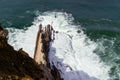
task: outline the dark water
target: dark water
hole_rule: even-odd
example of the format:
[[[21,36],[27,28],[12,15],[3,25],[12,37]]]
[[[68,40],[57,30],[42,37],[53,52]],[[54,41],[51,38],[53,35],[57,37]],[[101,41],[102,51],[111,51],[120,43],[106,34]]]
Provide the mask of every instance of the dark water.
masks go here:
[[[95,50],[95,53],[99,55],[101,57],[101,61],[103,61],[108,65],[112,65],[112,67],[109,73],[111,77],[112,77],[117,80],[120,79],[120,0],[0,0],[0,21],[4,26],[5,27],[11,27],[20,28],[27,27],[31,25],[33,20],[34,20],[34,17],[36,17],[35,12],[38,11],[42,12],[49,11],[61,11],[69,13],[71,13],[75,19],[75,21],[74,22],[81,25],[81,26],[85,28],[85,32],[91,40],[93,40],[97,42],[103,41],[102,45],[105,47],[105,51],[104,52],[99,50],[99,48]],[[115,43],[112,43],[113,42]]]

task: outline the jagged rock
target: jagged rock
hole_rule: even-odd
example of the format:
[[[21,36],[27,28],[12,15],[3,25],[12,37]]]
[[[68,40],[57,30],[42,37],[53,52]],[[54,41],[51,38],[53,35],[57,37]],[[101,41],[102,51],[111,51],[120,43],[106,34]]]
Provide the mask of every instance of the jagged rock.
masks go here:
[[[51,70],[51,74],[54,76],[54,80],[63,80],[61,77],[59,72],[57,68],[53,65]]]
[[[44,78],[43,72],[44,74],[44,72],[34,60],[27,55],[29,54],[25,53],[21,48],[19,51],[15,51],[14,48],[7,43],[7,34],[3,36],[2,34],[2,37],[0,33],[0,80],[41,80],[41,78]],[[0,32],[4,32],[3,33],[7,31],[5,30],[1,28],[0,27]]]
[[[25,56],[26,56],[30,57],[29,56],[25,51],[24,52],[22,48],[18,50],[18,53],[20,53]]]
[[[0,38],[7,38],[8,35],[8,31],[2,28],[1,23],[0,26]]]

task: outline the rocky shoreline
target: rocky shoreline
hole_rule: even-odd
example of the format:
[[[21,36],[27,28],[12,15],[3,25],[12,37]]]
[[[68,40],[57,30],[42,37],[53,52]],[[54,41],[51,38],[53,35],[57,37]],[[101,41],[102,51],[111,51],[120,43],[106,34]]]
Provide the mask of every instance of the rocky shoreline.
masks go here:
[[[27,53],[21,49],[17,51],[15,50],[14,49],[11,45],[9,45],[7,41],[8,39],[8,31],[2,28],[2,26],[0,26],[0,80],[63,80],[60,76],[59,72],[55,66],[53,64],[53,67],[50,67],[49,61],[48,59],[49,47],[51,39],[51,34],[52,28],[49,24],[45,29],[46,30],[42,30],[42,26],[40,24],[39,28],[40,27],[38,31],[38,33],[36,41],[36,45],[34,59],[33,59],[30,57],[29,57],[28,53]],[[39,42],[40,41],[42,42]]]

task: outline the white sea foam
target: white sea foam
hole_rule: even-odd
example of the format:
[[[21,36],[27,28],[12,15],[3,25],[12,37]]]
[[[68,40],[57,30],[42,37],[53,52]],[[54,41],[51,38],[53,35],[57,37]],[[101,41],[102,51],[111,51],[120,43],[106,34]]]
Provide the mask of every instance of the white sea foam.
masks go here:
[[[31,26],[26,30],[10,29],[9,27],[8,30],[10,31],[9,38],[9,43],[15,47],[15,49],[23,48],[26,52],[28,52],[31,57],[33,57],[37,33],[39,24],[41,24],[44,26],[48,25],[46,24],[51,24],[58,33],[55,34],[55,38],[54,42],[51,42],[49,57],[51,65],[54,64],[59,70],[61,74],[61,75],[64,79],[65,80],[107,80],[109,77],[108,73],[109,69],[109,67],[103,64],[105,63],[101,62],[100,63],[100,59],[94,52],[97,46],[97,43],[94,42],[89,39],[80,28],[80,26],[78,25],[73,24],[73,21],[74,19],[71,14],[69,14],[62,12],[46,12],[42,14],[41,14],[36,18],[35,19],[32,26]],[[78,28],[81,32],[79,33],[77,33]]]

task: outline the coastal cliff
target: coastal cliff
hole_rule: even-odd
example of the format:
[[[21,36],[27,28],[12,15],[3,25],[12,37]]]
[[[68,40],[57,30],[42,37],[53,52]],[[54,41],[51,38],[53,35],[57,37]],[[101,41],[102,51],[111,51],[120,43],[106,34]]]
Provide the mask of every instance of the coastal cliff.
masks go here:
[[[45,31],[45,35],[49,35],[47,36],[43,39],[41,39],[42,37],[38,35],[38,36],[37,40],[39,38],[42,42],[42,46],[40,46],[41,44],[39,46],[39,40],[36,41],[36,49],[35,54],[36,58],[32,59],[33,58],[29,57],[28,53],[27,53],[21,48],[20,50],[16,51],[12,46],[8,44],[7,39],[8,41],[8,31],[4,29],[0,26],[0,80],[63,80],[60,77],[60,75],[57,69],[58,68],[53,67],[52,70],[49,64],[48,56],[49,48],[49,42],[51,41],[47,41],[48,36],[50,36],[50,34],[48,34],[48,30]],[[39,55],[36,54],[41,53],[43,54],[43,56]],[[41,29],[39,29],[38,33],[39,35],[39,33]],[[44,62],[41,62],[42,60]],[[39,60],[40,62],[38,62]]]

